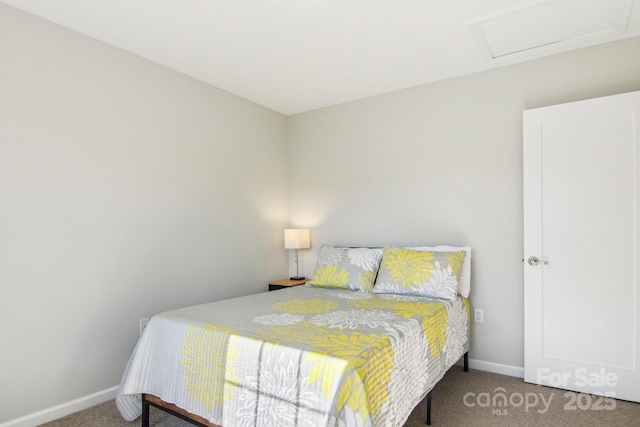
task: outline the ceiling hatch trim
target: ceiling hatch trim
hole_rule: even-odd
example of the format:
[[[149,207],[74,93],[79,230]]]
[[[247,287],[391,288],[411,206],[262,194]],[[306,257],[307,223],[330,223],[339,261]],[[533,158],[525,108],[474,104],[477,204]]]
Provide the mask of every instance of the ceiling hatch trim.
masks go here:
[[[535,57],[557,51],[571,48],[577,45],[623,33],[627,27],[634,0],[544,0],[522,7],[506,11],[471,23],[469,27],[485,59],[489,63],[530,56]],[[568,21],[567,16],[574,17]]]

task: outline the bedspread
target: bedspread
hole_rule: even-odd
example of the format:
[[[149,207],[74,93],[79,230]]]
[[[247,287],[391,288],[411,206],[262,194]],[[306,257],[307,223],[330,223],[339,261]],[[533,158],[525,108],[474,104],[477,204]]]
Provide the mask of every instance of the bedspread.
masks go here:
[[[153,316],[138,343],[125,370],[116,402],[124,419],[132,420],[141,414],[140,393],[149,393],[224,427],[246,426],[401,426],[413,409],[444,374],[468,349],[468,302],[462,297],[451,301],[395,295],[376,295],[368,293],[299,286],[298,287],[173,310]]]

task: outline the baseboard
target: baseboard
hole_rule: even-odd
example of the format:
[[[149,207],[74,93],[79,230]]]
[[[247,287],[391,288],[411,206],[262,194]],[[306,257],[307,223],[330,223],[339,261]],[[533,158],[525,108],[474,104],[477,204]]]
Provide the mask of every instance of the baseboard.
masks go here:
[[[2,423],[0,423],[0,427],[34,427],[99,404],[115,398],[119,387],[117,386],[53,407],[22,417]],[[520,367],[490,362],[469,358],[469,368],[482,371],[510,376],[524,378],[524,368]],[[457,363],[461,365],[461,361]]]
[[[524,378],[524,368],[515,366],[501,364],[474,359],[469,358],[469,368],[482,371],[516,377],[520,378]]]
[[[57,419],[65,416],[91,407],[110,400],[115,399],[119,387],[117,386],[111,388],[52,407],[12,420],[0,423],[0,427],[34,427]]]

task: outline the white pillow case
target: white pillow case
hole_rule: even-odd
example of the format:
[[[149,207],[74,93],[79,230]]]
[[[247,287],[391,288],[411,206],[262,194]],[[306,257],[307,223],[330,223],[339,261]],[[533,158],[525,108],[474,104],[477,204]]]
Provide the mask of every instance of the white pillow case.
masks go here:
[[[470,292],[471,272],[471,247],[457,247],[442,245],[441,246],[431,247],[426,246],[416,247],[406,247],[408,249],[427,251],[451,252],[464,250],[466,253],[461,269],[458,287],[458,294],[466,298],[468,298]]]

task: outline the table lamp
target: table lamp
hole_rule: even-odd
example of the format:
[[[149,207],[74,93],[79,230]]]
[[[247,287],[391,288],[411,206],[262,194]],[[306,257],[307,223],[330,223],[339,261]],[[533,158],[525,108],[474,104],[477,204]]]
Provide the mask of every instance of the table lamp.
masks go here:
[[[285,235],[284,233],[285,243],[285,249],[294,249],[295,251],[296,274],[294,277],[290,277],[291,280],[301,280],[305,278],[299,275],[298,250],[310,248],[310,229],[285,229]]]

